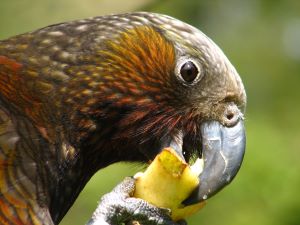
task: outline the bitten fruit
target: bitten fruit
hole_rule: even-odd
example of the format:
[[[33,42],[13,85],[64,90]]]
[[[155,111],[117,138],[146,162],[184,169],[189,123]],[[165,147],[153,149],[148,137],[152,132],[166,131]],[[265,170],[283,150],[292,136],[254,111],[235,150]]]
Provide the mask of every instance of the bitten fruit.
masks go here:
[[[171,218],[175,221],[185,218],[193,214],[202,208],[205,204],[205,202],[201,202],[196,204],[190,205],[185,207],[181,202],[186,199],[199,184],[199,176],[203,168],[203,159],[197,159],[195,163],[191,166],[178,156],[172,148],[164,148],[161,153],[157,155],[155,159],[143,173],[140,172],[135,175],[136,181],[136,188],[134,193],[134,197],[141,198],[158,207],[167,208],[171,210]]]

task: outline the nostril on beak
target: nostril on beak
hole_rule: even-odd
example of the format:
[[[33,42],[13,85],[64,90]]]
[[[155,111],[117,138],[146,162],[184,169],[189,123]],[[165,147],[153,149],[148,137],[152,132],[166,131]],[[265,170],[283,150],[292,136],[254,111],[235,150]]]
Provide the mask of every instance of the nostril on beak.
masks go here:
[[[223,122],[225,126],[230,127],[236,125],[240,118],[240,112],[237,106],[230,104],[226,109],[223,116]]]
[[[232,120],[234,116],[234,114],[230,112],[230,113],[227,114],[226,117],[228,120]]]

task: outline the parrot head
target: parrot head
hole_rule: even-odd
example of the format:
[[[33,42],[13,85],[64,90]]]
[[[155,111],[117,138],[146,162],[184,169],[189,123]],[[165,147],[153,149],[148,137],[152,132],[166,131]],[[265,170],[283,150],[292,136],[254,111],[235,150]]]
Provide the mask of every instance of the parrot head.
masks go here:
[[[243,117],[246,101],[246,94],[241,80],[236,70],[216,44],[196,28],[168,16],[150,13],[134,13],[103,17],[93,19],[92,28],[86,29],[84,21],[76,27],[89,38],[80,44],[85,46],[86,52],[76,58],[86,67],[81,67],[82,74],[70,81],[68,86],[72,86],[74,82],[79,83],[82,91],[78,91],[74,94],[84,96],[83,103],[73,102],[78,112],[93,121],[93,129],[89,129],[89,133],[83,141],[85,148],[93,149],[92,160],[96,160],[97,151],[104,151],[108,155],[114,153],[113,162],[122,160],[147,162],[152,160],[163,148],[171,146],[187,162],[191,162],[194,157],[204,158],[204,168],[199,178],[201,182],[199,186],[184,203],[188,205],[207,199],[216,193],[229,183],[236,175],[241,165],[245,149],[245,134],[243,122]],[[69,99],[74,99],[71,93]]]

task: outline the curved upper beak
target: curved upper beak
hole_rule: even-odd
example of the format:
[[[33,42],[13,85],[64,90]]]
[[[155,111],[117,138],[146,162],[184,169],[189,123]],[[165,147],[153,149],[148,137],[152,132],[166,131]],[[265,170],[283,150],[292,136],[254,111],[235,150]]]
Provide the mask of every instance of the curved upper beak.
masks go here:
[[[209,121],[205,122],[201,125],[202,141],[202,151],[204,162],[204,166],[203,171],[200,175],[200,184],[193,192],[183,203],[185,205],[189,205],[203,201],[215,194],[231,182],[236,175],[241,165],[245,151],[246,140],[243,120],[241,118],[236,125],[229,127],[224,126],[216,121]]]

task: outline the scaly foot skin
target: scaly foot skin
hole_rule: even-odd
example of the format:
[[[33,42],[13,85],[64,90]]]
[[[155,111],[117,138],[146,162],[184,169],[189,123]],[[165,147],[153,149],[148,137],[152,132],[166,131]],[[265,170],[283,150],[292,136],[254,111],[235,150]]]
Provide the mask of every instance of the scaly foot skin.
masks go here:
[[[120,225],[124,224],[129,225],[137,224],[142,225],[185,225],[188,224],[184,221],[175,222],[171,220],[170,215],[170,210],[156,207],[141,199],[130,197],[134,191],[135,187],[135,179],[133,178],[127,177],[109,193],[105,195],[101,198],[100,202],[91,219],[86,225]]]

